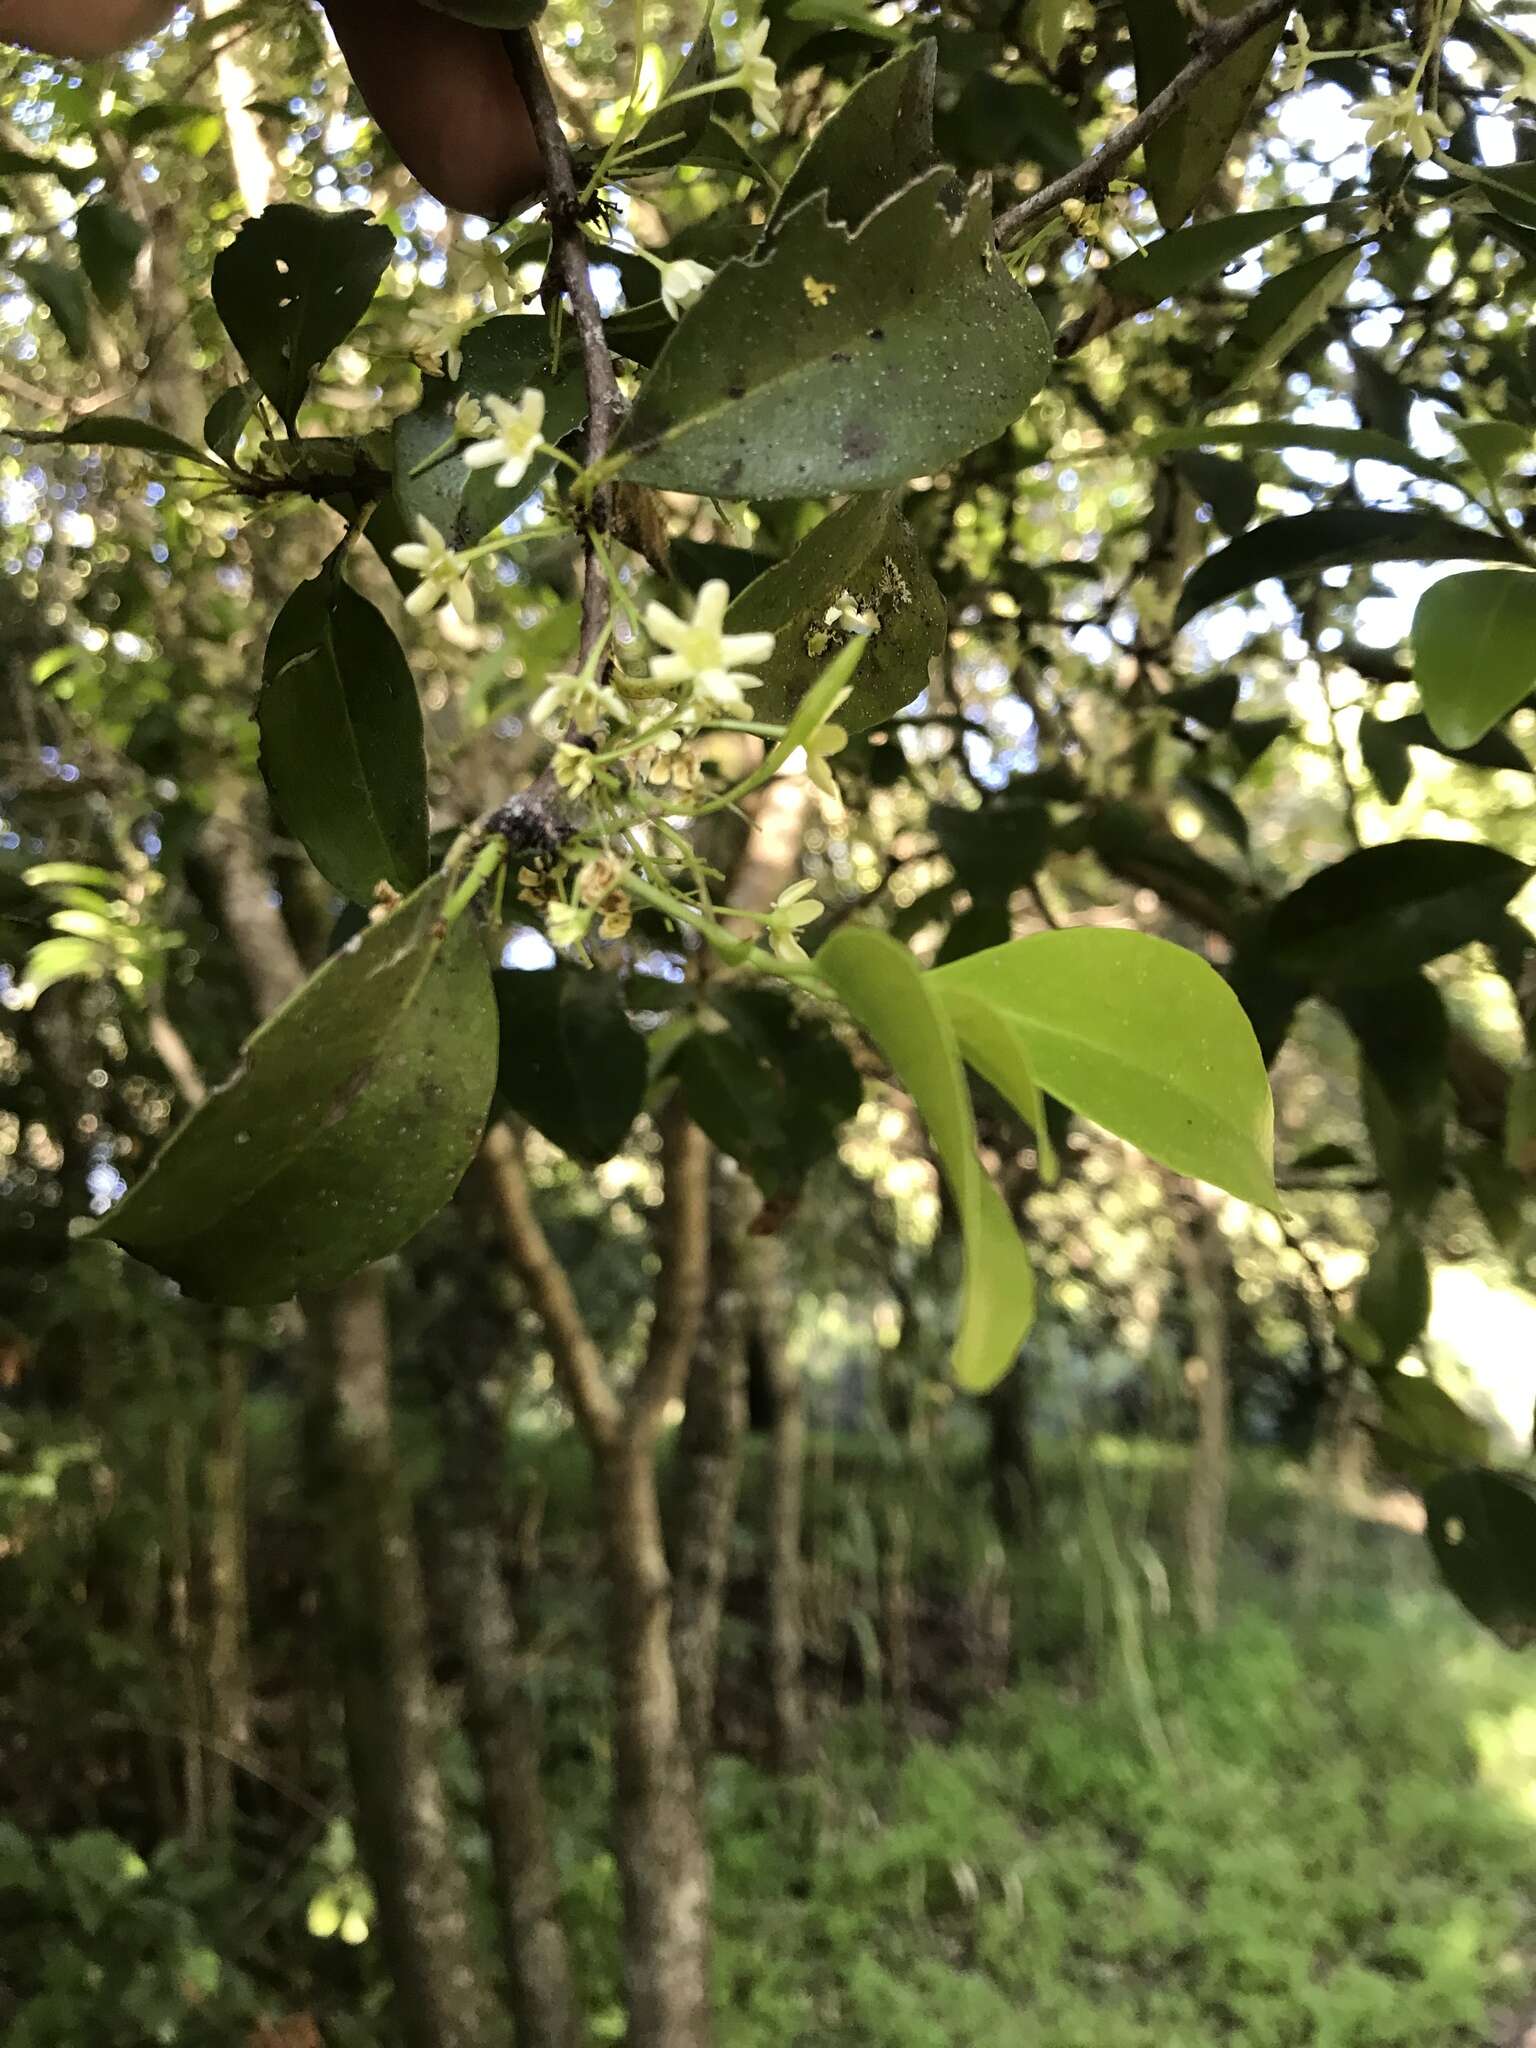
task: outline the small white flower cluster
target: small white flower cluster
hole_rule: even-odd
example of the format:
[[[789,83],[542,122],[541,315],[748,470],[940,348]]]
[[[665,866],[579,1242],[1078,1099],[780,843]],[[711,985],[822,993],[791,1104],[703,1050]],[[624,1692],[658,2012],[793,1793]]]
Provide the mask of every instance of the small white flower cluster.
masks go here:
[[[1368,124],[1365,139],[1366,146],[1373,148],[1393,140],[1402,140],[1418,162],[1427,161],[1433,154],[1436,141],[1447,139],[1450,131],[1439,114],[1421,104],[1416,84],[1411,84],[1398,94],[1364,98],[1349,109],[1351,116]]]
[[[495,468],[494,484],[505,490],[517,487],[541,449],[546,402],[543,392],[529,387],[515,403],[491,393],[482,402],[467,394],[459,399],[454,411],[454,429],[463,445],[461,459],[469,469]],[[406,600],[406,610],[416,618],[432,615],[444,638],[465,651],[479,651],[487,641],[477,622],[469,569],[472,557],[454,551],[438,528],[422,514],[415,521],[417,539],[394,548],[393,561],[418,575],[419,582]]]

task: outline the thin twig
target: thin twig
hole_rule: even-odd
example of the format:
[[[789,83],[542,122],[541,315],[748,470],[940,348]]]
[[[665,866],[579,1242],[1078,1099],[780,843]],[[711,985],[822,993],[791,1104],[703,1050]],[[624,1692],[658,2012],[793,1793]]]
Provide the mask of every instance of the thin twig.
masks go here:
[[[1064,201],[1096,190],[1133,154],[1142,143],[1186,104],[1202,81],[1259,30],[1290,13],[1294,0],[1250,0],[1250,4],[1233,16],[1190,30],[1191,58],[1141,112],[1077,166],[1005,212],[997,220],[995,234],[999,248],[1014,247],[1038,223],[1056,211]]]

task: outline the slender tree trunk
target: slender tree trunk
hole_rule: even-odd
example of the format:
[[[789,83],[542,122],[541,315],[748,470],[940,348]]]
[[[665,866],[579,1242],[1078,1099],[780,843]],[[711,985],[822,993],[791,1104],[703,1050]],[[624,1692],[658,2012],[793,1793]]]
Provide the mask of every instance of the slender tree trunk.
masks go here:
[[[805,1762],[807,1725],[804,1691],[804,1593],[803,1528],[806,1436],[802,1382],[798,1366],[788,1357],[783,1324],[783,1247],[776,1237],[747,1238],[741,1248],[741,1263],[749,1361],[769,1391],[769,1474],[766,1541],[767,1653],[773,1758],[780,1772],[796,1772]]]
[[[1213,1634],[1219,1623],[1220,1583],[1230,1478],[1227,1318],[1217,1266],[1223,1245],[1210,1214],[1193,1193],[1180,1207],[1178,1246],[1195,1342],[1185,1373],[1196,1404],[1197,1428],[1186,1509],[1185,1526],[1191,1608],[1198,1631]]]
[[[615,1697],[615,1784],[618,1849],[625,1905],[625,1962],[630,2026],[628,2048],[708,2048],[713,2036],[711,2008],[711,1868],[700,1817],[696,1779],[670,1643],[671,1592],[652,1454],[648,1445],[627,1435],[604,1450],[598,1468],[611,1599],[610,1639]]]
[[[911,1634],[910,1527],[904,1510],[892,1507],[883,1518],[879,1579],[881,1647],[887,1710],[893,1730],[899,1736],[906,1734],[910,1723],[912,1696]]]
[[[208,1684],[212,1742],[208,1769],[210,1823],[216,1832],[227,1833],[234,1816],[234,1767],[251,1742],[251,1712],[247,1649],[247,1589],[245,1499],[245,1362],[233,1344],[220,1348],[214,1436],[204,1467],[207,1502]]]
[[[186,1839],[196,1846],[206,1842],[208,1830],[208,1790],[205,1775],[205,1714],[193,1606],[195,1564],[188,1425],[180,1410],[182,1397],[167,1363],[164,1373],[165,1389],[172,1408],[165,1438],[164,1469],[166,1530],[166,1584],[169,1630],[175,1653],[180,1712],[182,1827]]]
[[[503,2038],[480,1973],[471,1938],[468,1888],[455,1852],[437,1757],[439,1710],[431,1673],[424,1599],[407,1495],[396,1461],[391,1420],[389,1331],[382,1270],[373,1268],[305,1306],[316,1336],[318,1452],[323,1468],[311,1476],[324,1519],[332,1626],[341,1667],[347,1746],[364,1861],[377,1893],[383,1940],[407,2048],[481,2048]]]
[[[988,1425],[988,1470],[993,1515],[999,1534],[1007,1544],[1029,1539],[1038,1528],[1040,1509],[1038,1470],[1034,1452],[1031,1391],[1026,1360],[1020,1360],[985,1400]]]
[[[676,1457],[675,1587],[670,1631],[684,1726],[697,1769],[702,1770],[712,1742],[722,1620],[739,1489],[746,1415],[746,1369],[738,1242],[749,1196],[731,1164],[716,1156],[711,1177],[710,1313],[694,1351]]]

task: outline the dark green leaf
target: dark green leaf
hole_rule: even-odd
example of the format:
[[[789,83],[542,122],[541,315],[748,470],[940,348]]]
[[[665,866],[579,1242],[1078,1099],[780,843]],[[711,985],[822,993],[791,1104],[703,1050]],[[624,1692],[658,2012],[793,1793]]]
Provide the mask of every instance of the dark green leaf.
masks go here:
[[[708,155],[714,118],[712,96],[702,94],[675,107],[662,106],[643,120],[633,136],[622,145],[626,177],[640,176],[681,162],[698,161],[701,147]],[[677,93],[685,93],[715,77],[718,69],[714,41],[707,22],[694,40],[684,60],[666,87],[663,99]]]
[[[975,896],[1004,896],[1033,879],[1052,846],[1054,828],[1047,802],[1007,789],[973,810],[951,805],[934,805],[927,820],[959,883]]]
[[[1257,483],[1251,472],[1241,464],[1201,451],[1191,451],[1177,458],[1174,466],[1194,491],[1209,506],[1221,531],[1230,537],[1242,531],[1253,519],[1257,498]]]
[[[79,271],[51,259],[37,259],[16,263],[16,274],[33,294],[49,311],[70,354],[78,359],[88,355],[90,343],[90,314]]]
[[[1153,306],[1198,284],[1258,246],[1313,219],[1325,209],[1318,206],[1294,206],[1237,213],[1177,229],[1101,272],[1098,280],[1101,290],[1125,306]]]
[[[1471,1470],[1452,1474],[1434,1483],[1425,1494],[1429,1541],[1445,1583],[1468,1611],[1512,1648],[1526,1648],[1536,1639],[1536,1486],[1521,1474]]]
[[[1412,630],[1415,672],[1426,717],[1436,736],[1448,746],[1466,747],[1480,740],[1536,687],[1536,576],[1525,570],[1493,568],[1450,575],[1425,590],[1416,607]]]
[[[207,444],[226,464],[234,465],[241,439],[249,423],[256,414],[256,394],[252,385],[243,381],[220,395],[208,410],[204,425],[204,437]]]
[[[97,1228],[199,1298],[227,1304],[267,1303],[332,1286],[399,1247],[450,1199],[478,1144],[495,1078],[495,1012],[480,939],[466,917],[445,932],[441,918],[450,882],[440,875],[339,952],[249,1040],[241,1066],[175,1133],[153,1166]]]
[[[529,28],[541,17],[548,0],[424,0],[424,4],[443,14],[484,27],[512,31]]]
[[[1429,1277],[1423,1249],[1409,1225],[1395,1219],[1382,1234],[1358,1293],[1357,1314],[1374,1342],[1368,1363],[1377,1367],[1393,1366],[1420,1337],[1427,1321],[1430,1307]]]
[[[935,958],[934,966],[941,967],[1008,942],[1012,934],[1010,910],[1006,898],[990,897],[973,902],[953,920]]]
[[[472,330],[464,339],[459,379],[424,378],[418,408],[397,420],[394,429],[395,496],[409,523],[425,516],[454,548],[468,547],[494,528],[535,490],[551,464],[535,464],[516,488],[503,490],[494,483],[494,470],[469,470],[457,453],[454,412],[461,395],[481,399],[492,394],[515,401],[526,388],[536,387],[546,394],[544,437],[553,444],[571,431],[585,417],[585,396],[578,351],[567,344],[557,369],[552,361],[550,324],[538,316],[498,317]]]
[[[775,233],[798,207],[818,193],[826,193],[826,218],[855,228],[880,206],[930,171],[935,161],[932,130],[936,53],[934,42],[924,39],[866,76],[813,138],[786,182],[770,219],[768,233]]]
[[[109,311],[121,305],[128,295],[136,263],[145,238],[143,229],[115,202],[103,198],[87,204],[76,217],[76,239],[82,266],[99,303]]]
[[[1346,462],[1377,461],[1401,468],[1431,481],[1456,487],[1454,475],[1442,464],[1420,455],[1407,444],[1382,433],[1362,428],[1331,427],[1299,421],[1265,420],[1233,423],[1209,423],[1166,430],[1151,437],[1145,445],[1149,452],[1158,453],[1173,449],[1230,447],[1281,452],[1294,447],[1333,455]]]
[[[1177,790],[1199,810],[1210,829],[1224,837],[1240,852],[1245,854],[1249,851],[1250,835],[1247,819],[1230,792],[1207,778],[1192,774],[1185,774],[1178,777]]]
[[[859,1110],[863,1089],[851,1058],[823,1022],[800,1011],[776,989],[726,989],[713,997],[713,1005],[730,1025],[730,1032],[696,1031],[685,1041],[673,1062],[692,1114],[714,1143],[743,1165],[769,1200],[797,1191],[812,1168],[835,1150],[838,1128]]]
[[[56,159],[37,156],[17,147],[0,147],[0,182],[17,177],[43,176],[52,177],[70,193],[80,193],[99,173],[99,165],[94,161],[84,167],[68,165]]]
[[[1531,873],[1524,864],[1488,845],[1426,839],[1372,847],[1349,855],[1315,874],[1274,908],[1267,925],[1267,945],[1274,968],[1300,978],[1345,986],[1397,980],[1429,961],[1493,933],[1506,906]]]
[[[251,373],[292,432],[315,369],[346,339],[368,308],[393,254],[392,232],[359,213],[324,214],[284,202],[247,221],[213,264],[212,296],[220,318]]]
[[[72,446],[102,446],[136,450],[187,460],[206,470],[211,467],[207,455],[169,432],[150,423],[129,417],[99,413],[90,415],[57,432],[28,434],[26,440]]]
[[[1399,730],[1402,720],[1385,721],[1368,712],[1361,715],[1358,737],[1362,758],[1384,802],[1393,806],[1400,802],[1408,787],[1413,773],[1407,736]]]
[[[615,446],[633,480],[664,488],[764,499],[876,490],[937,469],[994,438],[1015,421],[1044,380],[1049,355],[1040,316],[992,249],[990,201],[980,183],[957,214],[952,177],[941,168],[884,204],[853,234],[826,219],[824,198],[812,198],[789,216],[762,256],[727,263],[684,319],[649,375]]]
[[[788,557],[770,568],[746,589],[730,608],[726,625],[731,632],[769,630],[778,636],[774,654],[761,670],[763,684],[753,697],[755,715],[778,723],[786,719],[849,636],[835,621],[840,596],[846,591],[880,620],[879,630],[871,636],[849,698],[836,717],[849,731],[860,731],[892,715],[929,686],[929,663],[943,651],[947,612],[924,555],[899,510],[894,493],[856,496],[813,528]]]
[[[1468,766],[1489,770],[1532,772],[1532,762],[1505,730],[1494,728],[1469,746],[1452,746],[1436,736],[1422,714],[1412,713],[1392,721],[1380,721],[1408,747],[1421,747]]]
[[[1315,1172],[1344,1168],[1353,1168],[1359,1165],[1358,1157],[1349,1147],[1335,1143],[1325,1143],[1299,1154],[1292,1163],[1296,1170]]]
[[[411,669],[384,616],[337,574],[325,571],[293,592],[277,617],[267,646],[257,710],[261,768],[277,812],[328,881],[354,902],[369,904],[380,880],[403,892],[425,879],[428,858],[427,797],[423,723]]]
[[[1050,178],[1073,168],[1084,154],[1070,103],[1060,94],[1037,82],[1001,79],[991,72],[979,71],[968,80],[958,100],[937,118],[938,147],[945,159],[968,171],[1036,162]]]
[[[1265,281],[1249,304],[1212,368],[1229,395],[1284,358],[1316,326],[1347,287],[1358,262],[1361,244],[1354,241],[1341,248],[1323,251],[1296,263]]]
[[[1231,723],[1241,694],[1241,681],[1237,676],[1223,675],[1169,691],[1163,701],[1168,708],[1214,731],[1223,729]]]
[[[500,1061],[496,1088],[503,1103],[580,1163],[595,1167],[620,1149],[643,1103],[649,1078],[645,1040],[629,1020],[617,978],[561,961],[548,970],[529,972],[499,970],[494,978],[500,1021]]]
[[[1284,24],[1279,15],[1253,35],[1203,80],[1194,95],[1148,139],[1145,149],[1147,180],[1161,224],[1169,230],[1179,227],[1219,173],[1228,150],[1247,119],[1256,92],[1269,67]],[[1143,107],[1183,68],[1191,53],[1185,21],[1175,0],[1129,0],[1126,10],[1135,54],[1139,105]],[[1218,20],[1238,12],[1244,0],[1217,0],[1208,12]]]
[[[1499,534],[1460,526],[1436,512],[1382,510],[1360,506],[1334,506],[1272,521],[1246,532],[1201,564],[1186,581],[1174,622],[1181,626],[1205,609],[1269,578],[1284,580],[1315,575],[1328,568],[1401,560],[1424,561],[1482,558],[1504,560],[1515,558],[1519,551]]]
[[[1411,1484],[1422,1489],[1454,1468],[1480,1463],[1489,1453],[1489,1432],[1485,1425],[1468,1414],[1452,1397],[1428,1377],[1382,1371],[1375,1381],[1382,1408],[1373,1433],[1380,1461]]]

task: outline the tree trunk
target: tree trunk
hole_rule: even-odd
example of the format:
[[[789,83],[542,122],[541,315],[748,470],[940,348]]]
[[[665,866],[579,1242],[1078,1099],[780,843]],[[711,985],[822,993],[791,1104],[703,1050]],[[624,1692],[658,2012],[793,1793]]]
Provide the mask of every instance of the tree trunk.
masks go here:
[[[342,1674],[346,1737],[362,1854],[378,1898],[382,1938],[407,2048],[481,2048],[501,2038],[471,1943],[468,1888],[456,1856],[436,1751],[439,1729],[421,1582],[407,1496],[395,1459],[390,1403],[390,1348],[383,1274],[375,1267],[306,1306],[316,1337],[317,1401],[327,1425],[317,1432],[322,1469],[311,1475],[315,1498],[323,1516],[332,1623]]]
[[[1215,1632],[1219,1622],[1220,1578],[1230,1480],[1227,1318],[1217,1267],[1223,1243],[1204,1204],[1193,1195],[1180,1207],[1178,1243],[1194,1340],[1185,1375],[1196,1404],[1197,1427],[1186,1508],[1185,1529],[1191,1608],[1198,1631],[1207,1635]]]
[[[1005,1544],[1028,1539],[1038,1529],[1040,1508],[1038,1469],[1034,1453],[1031,1390],[1026,1361],[1021,1359],[984,1401],[988,1423],[988,1467],[993,1517]]]
[[[185,1839],[199,1847],[207,1840],[208,1796],[205,1774],[203,1697],[192,1608],[194,1557],[187,1423],[181,1414],[173,1412],[168,1425],[165,1450],[167,1596],[170,1634],[175,1650],[180,1709],[182,1824]],[[182,1399],[168,1372],[166,1389],[174,1405]]]
[[[247,1590],[245,1500],[245,1408],[246,1374],[244,1360],[233,1346],[225,1343],[217,1356],[218,1383],[213,1442],[204,1464],[207,1501],[208,1685],[212,1740],[208,1773],[209,1822],[216,1832],[227,1832],[235,1815],[234,1769],[251,1742],[251,1713],[247,1650]]]
[[[629,2018],[628,2048],[709,2048],[713,2035],[711,2011],[711,1868],[699,1814],[696,1780],[670,1648],[670,1587],[652,1452],[649,1443],[626,1432],[599,1453],[599,1478],[611,1601],[610,1640],[615,1707],[616,1835],[624,1899],[625,1969]]]
[[[904,1510],[892,1507],[883,1518],[879,1579],[881,1647],[887,1709],[893,1731],[900,1737],[909,1728],[912,1699],[911,1634],[910,1527]]]
[[[804,1689],[803,1515],[806,1434],[802,1383],[798,1366],[788,1358],[784,1339],[782,1244],[776,1237],[748,1237],[741,1247],[741,1266],[750,1370],[768,1390],[769,1476],[766,1545],[769,1691],[774,1762],[781,1772],[797,1771],[805,1762],[807,1723]]]
[[[676,1459],[675,1587],[671,1635],[683,1723],[697,1770],[702,1770],[712,1742],[722,1620],[739,1489],[746,1414],[746,1370],[738,1246],[746,1205],[752,1198],[729,1163],[716,1156],[711,1181],[710,1315],[695,1347]]]

